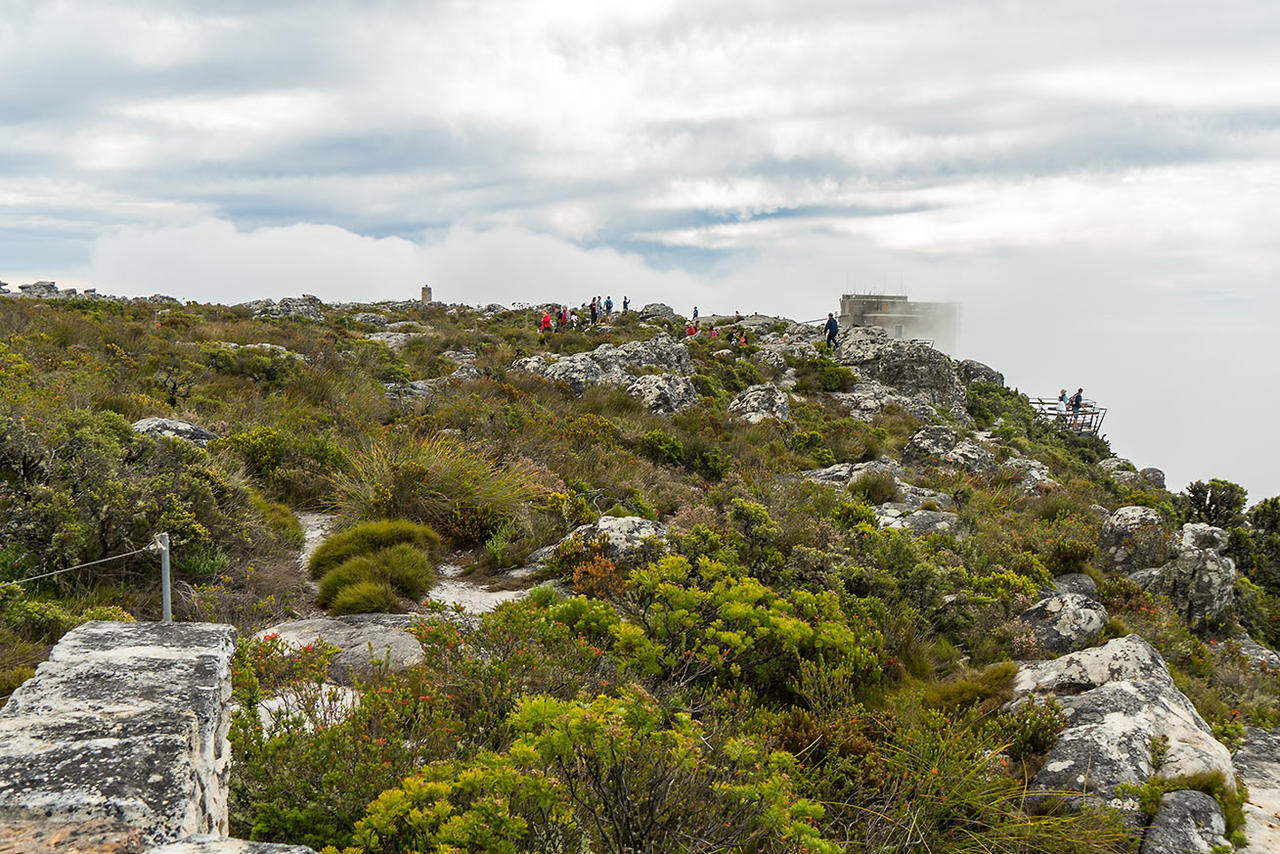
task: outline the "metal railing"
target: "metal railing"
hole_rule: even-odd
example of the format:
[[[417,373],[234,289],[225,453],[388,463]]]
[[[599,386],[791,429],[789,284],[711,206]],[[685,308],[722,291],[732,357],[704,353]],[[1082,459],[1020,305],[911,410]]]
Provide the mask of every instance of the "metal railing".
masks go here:
[[[14,579],[8,583],[20,584],[45,579],[73,571],[133,556],[147,552],[158,552],[160,556],[163,622],[173,623],[172,614],[170,548],[169,534],[165,533],[156,534],[151,543],[145,547],[124,553],[110,556],[41,574]]]
[[[1058,411],[1058,398],[1038,398],[1029,398],[1032,406],[1041,418],[1055,422],[1062,430],[1087,435],[1099,435],[1108,408],[1098,406],[1095,400],[1084,399],[1077,411],[1068,405],[1064,414]]]

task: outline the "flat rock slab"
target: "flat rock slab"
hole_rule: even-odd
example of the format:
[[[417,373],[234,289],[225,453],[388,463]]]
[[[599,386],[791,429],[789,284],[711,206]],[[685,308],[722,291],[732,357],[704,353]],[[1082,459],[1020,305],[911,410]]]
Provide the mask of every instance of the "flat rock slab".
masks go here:
[[[369,680],[380,666],[395,672],[421,664],[425,659],[421,646],[408,630],[415,618],[410,615],[392,615],[372,614],[330,618],[317,618],[288,622],[265,629],[259,633],[259,639],[275,634],[289,647],[300,648],[321,642],[337,647],[339,651],[330,664],[328,678],[339,685],[352,685],[357,680]]]
[[[1233,757],[1236,769],[1248,788],[1248,798],[1244,809],[1246,821],[1245,832],[1249,842],[1248,846],[1240,850],[1241,854],[1262,854],[1280,851],[1280,730],[1270,731],[1250,727],[1246,729],[1245,740]]]
[[[0,854],[143,854],[145,846],[139,829],[113,822],[93,821],[62,823],[38,821],[0,821]]]
[[[137,828],[146,844],[160,844],[202,832],[226,833],[230,667],[236,636],[234,628],[219,625],[93,622],[69,632],[31,678],[16,691],[0,713],[0,818],[44,818],[62,822],[109,821]]]

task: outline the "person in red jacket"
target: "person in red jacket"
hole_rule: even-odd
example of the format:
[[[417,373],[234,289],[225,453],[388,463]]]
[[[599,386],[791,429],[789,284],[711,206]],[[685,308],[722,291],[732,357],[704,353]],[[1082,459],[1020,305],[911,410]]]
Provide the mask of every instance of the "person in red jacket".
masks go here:
[[[541,321],[541,330],[544,334],[551,330],[551,317],[549,311],[545,310],[544,311]]]

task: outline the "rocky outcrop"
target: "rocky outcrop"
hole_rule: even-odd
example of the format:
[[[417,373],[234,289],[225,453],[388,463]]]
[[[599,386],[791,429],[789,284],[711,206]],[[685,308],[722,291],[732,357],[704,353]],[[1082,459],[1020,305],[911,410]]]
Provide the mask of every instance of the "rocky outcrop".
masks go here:
[[[955,367],[958,378],[966,387],[976,382],[991,384],[1004,387],[1004,377],[1002,373],[980,362],[967,359],[956,363]]]
[[[568,385],[580,395],[588,386],[603,384],[630,385],[635,378],[635,369],[655,367],[667,373],[687,375],[691,372],[691,362],[687,347],[666,335],[659,335],[647,341],[633,341],[620,345],[604,344],[591,351],[553,360],[544,355],[536,355],[516,360],[512,365],[514,369],[528,371]]]
[[[662,523],[635,516],[624,517],[602,516],[596,521],[580,526],[555,545],[545,547],[534,552],[529,557],[530,563],[544,563],[552,558],[560,547],[577,536],[584,542],[591,542],[603,535],[607,540],[606,555],[615,562],[624,565],[632,564],[649,550],[648,542],[653,538],[665,538],[668,529]]]
[[[938,414],[935,408],[921,396],[906,396],[883,384],[872,380],[865,380],[858,383],[850,392],[830,392],[831,398],[847,409],[850,417],[862,421],[870,421],[887,406],[896,405],[923,422],[931,422],[937,420]]]
[[[358,323],[372,325],[378,327],[385,327],[389,323],[387,316],[382,314],[370,312],[361,312],[354,314],[351,318],[353,322]]]
[[[671,414],[695,405],[700,401],[700,397],[692,382],[686,377],[674,374],[643,375],[626,388],[626,393],[639,399],[651,413]]]
[[[1123,782],[1140,785],[1152,777],[1172,779],[1194,774],[1220,772],[1229,785],[1235,785],[1231,757],[1187,698],[1175,686],[1165,662],[1155,649],[1138,635],[1132,635],[1050,661],[1022,664],[1014,680],[1012,706],[1053,695],[1061,705],[1068,723],[1031,783],[1034,789],[1057,793],[1072,792],[1069,801],[1106,805],[1132,812],[1138,808],[1136,801],[1116,790]],[[1167,748],[1160,763],[1153,762],[1152,743],[1167,738]]]
[[[929,501],[936,505],[932,510],[950,511],[955,508],[955,501],[950,495],[910,484],[903,479],[906,474],[905,470],[893,460],[886,458],[862,463],[839,463],[820,469],[810,470],[799,473],[798,477],[813,482],[843,488],[853,486],[862,478],[873,475],[893,478],[898,494],[890,501],[882,502],[882,506],[895,512],[891,514],[893,518],[922,509]]]
[[[180,840],[195,833],[227,833],[227,781],[230,759],[228,740],[231,659],[235,648],[235,629],[222,625],[90,622],[65,635],[33,677],[16,690],[0,714],[0,815],[64,822],[111,821],[139,829],[144,841],[152,845]]]
[[[306,846],[256,842],[216,837],[208,835],[197,835],[182,841],[151,849],[145,854],[315,854],[314,850]]]
[[[937,533],[944,534],[959,534],[959,516],[955,513],[943,511],[919,510],[908,509],[899,504],[886,504],[876,508],[877,520],[881,528],[909,530],[920,536],[926,536]]]
[[[1226,826],[1220,806],[1212,796],[1196,790],[1182,790],[1163,794],[1156,816],[1144,835],[1139,854],[1210,854],[1214,849],[1230,848],[1225,838]]]
[[[1241,849],[1241,854],[1270,854],[1280,851],[1280,730],[1269,731],[1249,726],[1245,731],[1244,741],[1234,754],[1233,760],[1235,769],[1248,790],[1248,796],[1244,809],[1246,823],[1244,831],[1249,841],[1248,847]]]
[[[728,411],[731,416],[750,423],[757,423],[770,419],[786,422],[790,420],[790,406],[787,394],[771,382],[751,386],[738,393],[728,405]]]
[[[1040,496],[1060,485],[1051,477],[1048,466],[1038,460],[1022,457],[1014,457],[1001,464],[1001,471],[1015,478],[1015,487],[1021,495],[1028,497]]]
[[[1094,642],[1105,626],[1108,618],[1107,610],[1091,597],[1078,593],[1060,593],[1042,599],[1024,611],[1021,616],[1022,621],[1028,625],[1037,641],[1045,650],[1055,653],[1065,653],[1088,645]]]
[[[1080,594],[1096,601],[1098,597],[1096,582],[1089,576],[1082,573],[1069,573],[1057,577],[1053,580],[1052,589],[1053,593],[1062,594]]]
[[[930,425],[922,428],[911,436],[903,452],[903,464],[910,468],[922,468],[930,466],[948,467],[975,473],[983,473],[995,470],[996,464],[994,454],[982,445],[970,439],[962,439],[954,429],[940,425]]]
[[[254,310],[253,319],[296,318],[311,321],[324,321],[323,302],[313,295],[304,295],[300,297],[283,297],[278,303],[269,299],[260,300],[245,304]]]
[[[678,319],[676,312],[670,307],[661,303],[648,303],[639,310],[638,314],[641,320],[674,320]]]
[[[1125,506],[1114,511],[1103,525],[1100,533],[1098,551],[1103,567],[1110,570],[1126,572],[1140,568],[1163,565],[1174,553],[1174,540],[1166,528],[1163,519],[1156,509],[1139,506]]]
[[[1228,619],[1234,610],[1236,572],[1234,561],[1222,554],[1228,543],[1228,534],[1225,530],[1200,523],[1187,523],[1178,544],[1179,552],[1173,560],[1158,567],[1141,569],[1128,575],[1129,579],[1151,594],[1167,597],[1178,616],[1195,631],[1221,627]]]
[[[277,636],[283,644],[297,649],[322,642],[340,649],[330,663],[328,678],[338,685],[350,686],[356,682],[370,680],[376,668],[384,668],[391,672],[398,672],[420,664],[425,660],[421,645],[408,631],[415,618],[410,615],[378,614],[360,614],[329,618],[315,618],[293,621],[270,627],[260,632],[259,638]]]
[[[200,447],[204,447],[211,441],[218,439],[218,435],[202,427],[182,420],[153,417],[148,417],[135,422],[131,426],[135,432],[155,437],[165,437],[186,440]]]
[[[387,396],[392,402],[403,405],[417,401],[430,399],[442,386],[448,382],[447,378],[418,379],[405,383],[387,383],[384,387]]]
[[[925,344],[890,338],[885,330],[877,327],[854,327],[837,342],[837,356],[843,364],[856,366],[861,377],[874,380],[896,389],[906,396],[920,395],[937,408],[963,414],[965,398],[964,387],[953,363],[947,355]]]

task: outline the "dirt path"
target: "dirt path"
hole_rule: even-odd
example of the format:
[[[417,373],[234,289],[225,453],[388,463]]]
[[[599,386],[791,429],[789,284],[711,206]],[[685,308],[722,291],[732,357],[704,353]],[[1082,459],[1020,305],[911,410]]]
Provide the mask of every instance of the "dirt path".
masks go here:
[[[487,584],[475,582],[461,575],[464,570],[462,566],[455,564],[445,564],[440,567],[441,579],[431,591],[429,595],[430,599],[453,605],[461,605],[468,613],[481,614],[491,611],[504,602],[517,600],[527,595],[528,590],[489,590]]]

